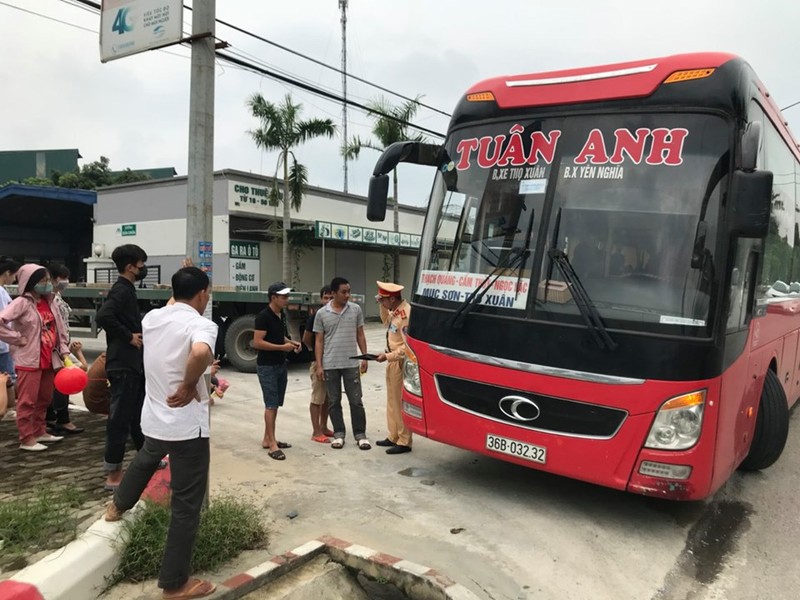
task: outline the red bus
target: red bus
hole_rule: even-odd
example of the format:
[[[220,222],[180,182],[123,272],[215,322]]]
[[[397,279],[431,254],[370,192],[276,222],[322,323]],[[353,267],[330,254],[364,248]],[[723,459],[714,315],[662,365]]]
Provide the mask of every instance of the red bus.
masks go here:
[[[411,298],[413,310],[407,335],[413,354],[404,365],[403,419],[413,431],[431,439],[537,469],[622,490],[670,499],[697,500],[713,494],[737,468],[756,470],[770,466],[781,455],[788,433],[789,408],[800,395],[800,152],[774,101],[744,59],[726,53],[698,53],[572,70],[493,78],[472,86],[457,104],[443,145],[404,141],[387,148],[377,163],[370,184],[368,218],[381,221],[385,215],[389,173],[402,161],[436,167]]]

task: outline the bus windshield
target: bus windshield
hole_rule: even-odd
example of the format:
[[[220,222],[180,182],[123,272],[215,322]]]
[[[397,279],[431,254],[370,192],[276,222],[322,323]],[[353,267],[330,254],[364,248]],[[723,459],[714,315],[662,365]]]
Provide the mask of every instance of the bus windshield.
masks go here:
[[[672,113],[632,113],[551,118],[519,118],[453,130],[445,144],[446,158],[436,174],[423,236],[415,302],[456,311],[491,272],[491,277],[473,312],[504,317],[527,318],[569,323],[583,323],[573,289],[551,257],[564,254],[606,327],[701,337],[709,337],[712,325],[713,287],[720,200],[731,164],[732,124],[712,114]]]

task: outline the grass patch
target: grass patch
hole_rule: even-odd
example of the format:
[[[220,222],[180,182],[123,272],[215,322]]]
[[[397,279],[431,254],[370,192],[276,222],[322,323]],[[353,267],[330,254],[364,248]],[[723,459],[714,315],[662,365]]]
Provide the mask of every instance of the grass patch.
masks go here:
[[[255,507],[241,500],[225,496],[212,499],[209,506],[202,514],[191,563],[193,573],[214,570],[243,551],[266,547],[267,532],[262,520],[262,512]],[[119,565],[111,577],[110,586],[123,581],[139,582],[157,577],[161,566],[170,519],[170,507],[147,502],[143,510],[138,511],[135,519],[124,524],[128,540],[123,549]]]
[[[84,493],[74,486],[59,487],[52,485],[44,485],[35,489],[32,495],[3,501],[0,505],[0,557],[13,557],[22,554],[31,554],[41,550],[58,547],[74,538],[78,523],[77,516],[79,508],[85,500]]]

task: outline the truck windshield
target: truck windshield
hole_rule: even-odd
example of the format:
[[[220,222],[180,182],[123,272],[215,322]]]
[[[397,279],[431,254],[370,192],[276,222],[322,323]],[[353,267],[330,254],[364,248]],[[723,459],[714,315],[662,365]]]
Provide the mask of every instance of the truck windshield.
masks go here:
[[[436,174],[423,237],[414,300],[420,304],[456,310],[491,271],[495,280],[472,313],[576,323],[583,323],[571,286],[551,262],[553,248],[563,252],[594,304],[605,326],[693,336],[709,336],[720,199],[730,167],[731,125],[717,116],[698,114],[625,114],[504,121],[454,130],[445,145],[448,157]],[[507,273],[495,272],[505,255],[525,251],[526,258]]]

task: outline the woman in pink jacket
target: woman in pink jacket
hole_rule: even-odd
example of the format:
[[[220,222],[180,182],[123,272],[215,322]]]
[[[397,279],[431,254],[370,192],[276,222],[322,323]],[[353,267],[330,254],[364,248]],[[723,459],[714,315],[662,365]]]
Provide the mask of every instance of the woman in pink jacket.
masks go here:
[[[13,323],[14,328],[0,327],[0,340],[8,342],[15,365],[17,376],[17,427],[19,431],[20,449],[30,451],[40,451],[48,449],[41,442],[57,442],[64,438],[46,433],[45,414],[53,394],[55,370],[63,366],[63,360],[69,353],[66,329],[59,311],[53,303],[53,287],[47,269],[35,264],[25,264],[17,272],[19,296],[0,312],[0,321],[7,325]]]

